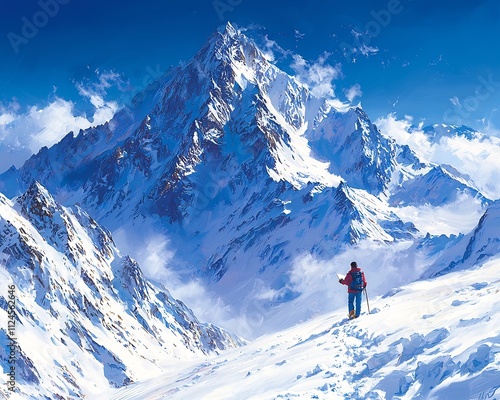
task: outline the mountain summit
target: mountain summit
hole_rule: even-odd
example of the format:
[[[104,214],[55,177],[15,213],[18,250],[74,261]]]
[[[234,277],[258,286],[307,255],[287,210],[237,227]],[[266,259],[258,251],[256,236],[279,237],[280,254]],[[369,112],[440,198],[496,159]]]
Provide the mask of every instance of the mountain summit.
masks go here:
[[[243,303],[254,295],[256,281],[268,282],[274,294],[271,305],[297,296],[286,287],[289,272],[295,258],[307,253],[325,259],[365,239],[385,243],[421,236],[410,221],[402,221],[390,205],[422,204],[435,201],[435,192],[427,192],[424,186],[432,178],[432,184],[454,189],[445,201],[452,202],[460,192],[480,195],[456,174],[440,173],[439,167],[420,162],[410,149],[384,136],[359,107],[353,107],[345,111],[337,110],[330,100],[313,95],[307,87],[272,64],[254,42],[228,23],[212,35],[199,52],[186,64],[171,70],[135,97],[131,105],[118,113],[109,123],[67,136],[51,148],[44,148],[18,169],[13,168],[0,176],[0,188],[9,198],[23,193],[33,181],[39,181],[63,204],[78,204],[111,230],[123,229],[134,242],[145,241],[143,232],[155,230],[168,237],[175,254],[171,264],[185,275],[201,278],[219,295],[232,304]]]

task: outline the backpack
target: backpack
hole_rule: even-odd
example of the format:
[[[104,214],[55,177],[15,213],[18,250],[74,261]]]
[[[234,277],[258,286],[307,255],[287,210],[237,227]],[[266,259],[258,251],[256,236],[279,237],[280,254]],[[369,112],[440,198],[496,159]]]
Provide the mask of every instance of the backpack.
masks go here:
[[[363,291],[364,287],[363,276],[362,271],[353,271],[355,272],[350,272],[350,273],[352,277],[352,282],[350,286],[350,288],[358,292]]]

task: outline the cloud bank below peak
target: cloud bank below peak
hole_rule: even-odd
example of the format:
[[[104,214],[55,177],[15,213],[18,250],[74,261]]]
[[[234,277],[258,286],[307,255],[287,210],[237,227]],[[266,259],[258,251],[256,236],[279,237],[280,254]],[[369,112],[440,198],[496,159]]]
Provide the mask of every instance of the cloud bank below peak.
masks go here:
[[[498,161],[500,157],[500,138],[479,132],[478,137],[470,138],[458,135],[442,136],[437,140],[433,140],[423,131],[423,123],[415,125],[412,116],[406,116],[402,119],[398,119],[395,114],[390,114],[385,117],[378,118],[375,123],[383,133],[395,139],[398,143],[407,145],[424,161],[434,163],[451,165],[462,173],[470,176],[482,193],[491,199],[500,199],[500,185],[495,183],[500,181],[500,171],[498,167]]]
[[[123,87],[123,83],[119,78],[118,74],[108,71],[102,72],[96,71],[98,82],[89,81],[75,83],[81,102],[88,107],[91,112],[87,113],[78,110],[75,101],[62,98],[55,93],[51,99],[43,104],[21,106],[18,101],[14,99],[6,104],[0,103],[0,150],[2,154],[0,161],[0,172],[4,172],[13,165],[19,167],[33,154],[40,150],[44,146],[48,147],[58,142],[68,133],[72,131],[76,133],[83,129],[102,124],[110,120],[121,107],[118,101],[107,100],[107,90],[114,86]]]

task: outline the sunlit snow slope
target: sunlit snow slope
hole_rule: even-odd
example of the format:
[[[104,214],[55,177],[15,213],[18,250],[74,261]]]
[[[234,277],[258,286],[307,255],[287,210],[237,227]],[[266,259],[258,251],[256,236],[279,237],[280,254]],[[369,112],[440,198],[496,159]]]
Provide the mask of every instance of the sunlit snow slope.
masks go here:
[[[158,399],[228,399],[262,400],[271,399],[422,399],[451,400],[496,399],[500,396],[500,260],[497,258],[480,267],[414,283],[371,300],[372,315],[365,311],[358,320],[346,321],[344,310],[334,312],[282,332],[261,338],[244,348],[228,351],[222,356],[195,363],[185,363],[179,369],[167,368],[160,376],[117,391],[104,394],[101,399],[127,400]]]

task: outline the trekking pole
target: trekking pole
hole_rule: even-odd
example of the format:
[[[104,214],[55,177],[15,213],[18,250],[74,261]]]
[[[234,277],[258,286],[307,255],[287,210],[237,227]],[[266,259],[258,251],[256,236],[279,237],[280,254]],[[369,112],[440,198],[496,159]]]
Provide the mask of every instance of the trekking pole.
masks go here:
[[[367,303],[368,313],[369,314],[370,314],[370,310],[369,301],[366,288],[364,290]]]

